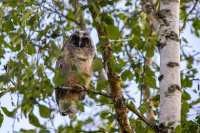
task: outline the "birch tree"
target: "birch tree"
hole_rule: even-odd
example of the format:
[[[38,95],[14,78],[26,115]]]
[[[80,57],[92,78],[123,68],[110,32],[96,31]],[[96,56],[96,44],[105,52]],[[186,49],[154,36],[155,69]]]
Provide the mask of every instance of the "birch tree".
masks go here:
[[[125,133],[154,133],[161,132],[194,133],[200,131],[199,125],[200,121],[198,110],[200,87],[198,88],[199,61],[200,55],[192,44],[197,43],[200,36],[200,7],[199,0],[107,0],[1,0],[0,3],[0,132],[9,132],[32,133],[36,132],[77,133],[97,132],[104,133],[116,133],[120,132]],[[91,29],[91,35],[96,46],[96,56],[93,63],[93,77],[85,100],[81,103],[77,105],[80,110],[74,118],[62,117],[59,112],[54,97],[54,89],[62,80],[60,76],[56,76],[57,70],[55,67],[55,60],[61,56],[61,48],[74,30],[79,30],[81,29]],[[191,114],[191,108],[194,113]],[[24,120],[27,122],[24,126]]]
[[[180,1],[178,0],[161,0],[160,3],[159,17],[160,19],[159,40],[160,60],[160,116],[159,114],[160,122],[160,126],[163,128],[167,127],[166,128],[167,132],[169,131],[173,131],[176,127],[176,126],[180,124],[181,114],[181,94],[180,71],[180,46],[179,27],[180,29],[179,22],[179,17]]]

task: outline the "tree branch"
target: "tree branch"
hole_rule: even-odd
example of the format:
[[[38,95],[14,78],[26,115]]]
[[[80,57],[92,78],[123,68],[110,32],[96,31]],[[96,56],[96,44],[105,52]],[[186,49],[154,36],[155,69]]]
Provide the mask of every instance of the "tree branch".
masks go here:
[[[48,11],[52,13],[54,13],[58,15],[58,16],[73,22],[77,25],[80,26],[80,24],[77,20],[66,15],[65,15],[51,5],[47,3],[46,3],[49,7],[44,6],[43,3],[43,2],[39,3],[36,3],[37,6],[41,6]]]
[[[149,126],[155,130],[156,131],[160,130],[159,129],[157,125],[156,127],[156,125],[152,123],[146,118],[144,117],[146,116],[142,115],[143,114],[139,112],[133,102],[126,102],[126,105],[128,109],[138,116],[138,118],[142,120],[144,122]]]
[[[124,104],[129,110],[135,114],[137,114],[135,115],[149,126],[156,131],[160,130],[159,129],[158,126],[157,126],[149,121],[143,114],[139,112],[135,105],[132,101],[128,101],[125,99],[123,99],[124,103]],[[112,97],[108,94],[105,93],[92,90],[87,90],[83,89],[81,90],[77,90],[80,91],[88,91],[86,92],[91,93],[103,96],[112,100]],[[74,90],[70,87],[63,86],[60,88],[68,90]]]
[[[81,3],[80,5],[79,0],[73,0],[75,1],[71,1],[71,3],[74,9],[74,14],[76,17],[79,23],[80,29],[82,30],[86,30],[86,25],[84,19],[84,13],[81,9]]]
[[[105,93],[92,90],[88,90],[83,88],[85,87],[79,87],[84,89],[76,90],[81,92],[82,91],[86,91],[86,92],[94,94],[103,96],[108,98],[112,98],[111,97],[109,94]],[[62,86],[61,88],[65,90],[75,90],[70,87]]]
[[[104,38],[106,40],[101,40],[102,38],[102,37],[106,37],[107,33],[104,29],[105,28],[97,19],[97,14],[99,14],[95,11],[99,10],[97,6],[94,6],[94,4],[98,4],[93,1],[88,0],[88,3],[92,5],[90,7],[89,9],[93,18],[98,34],[102,43],[103,52],[102,53],[104,65],[104,68],[107,68],[107,74],[108,80],[110,87],[111,91],[111,95],[114,106],[116,112],[117,120],[119,124],[120,129],[122,133],[132,133],[133,131],[130,125],[129,120],[127,115],[128,111],[128,110],[125,104],[125,100],[122,93],[121,82],[120,78],[117,73],[113,71],[112,66],[113,65],[111,62],[112,54],[112,50],[111,45],[108,38]]]
[[[183,21],[183,25],[180,29],[180,31],[183,31],[187,23],[189,15],[193,13],[193,12],[196,8],[198,4],[199,0],[195,0],[195,2],[193,6],[189,12],[188,12]]]

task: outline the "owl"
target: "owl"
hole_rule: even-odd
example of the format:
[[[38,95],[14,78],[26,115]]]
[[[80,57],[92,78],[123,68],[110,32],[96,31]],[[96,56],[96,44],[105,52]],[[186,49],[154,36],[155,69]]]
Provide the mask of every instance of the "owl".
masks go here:
[[[84,98],[88,89],[90,83],[92,72],[92,67],[93,59],[95,55],[95,48],[91,39],[88,32],[86,31],[75,31],[70,37],[68,41],[64,45],[62,51],[62,55],[58,60],[56,64],[57,68],[60,70],[62,78],[64,78],[64,82],[63,86],[58,87],[55,89],[56,101],[58,105],[61,115],[69,115],[70,117],[75,115],[78,110],[77,106]]]

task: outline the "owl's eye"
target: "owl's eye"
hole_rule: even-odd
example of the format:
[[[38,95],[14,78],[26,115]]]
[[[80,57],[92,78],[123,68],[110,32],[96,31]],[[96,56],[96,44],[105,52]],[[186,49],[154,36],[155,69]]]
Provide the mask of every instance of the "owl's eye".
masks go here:
[[[83,37],[82,39],[81,37],[81,42],[80,46],[81,48],[84,47],[90,47],[90,39],[87,37]]]
[[[70,42],[77,47],[79,47],[79,45],[80,37],[76,34],[72,35],[70,38]]]

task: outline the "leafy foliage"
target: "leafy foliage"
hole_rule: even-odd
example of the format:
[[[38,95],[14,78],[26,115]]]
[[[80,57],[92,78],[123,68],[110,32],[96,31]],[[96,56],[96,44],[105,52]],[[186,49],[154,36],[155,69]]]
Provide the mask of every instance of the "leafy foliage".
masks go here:
[[[157,42],[157,36],[151,30],[151,26],[147,20],[147,16],[142,9],[139,0],[131,1],[132,0],[122,1],[118,0],[100,1],[96,1],[92,0],[75,2],[74,0],[69,0],[69,2],[64,2],[61,0],[5,0],[0,2],[0,19],[1,23],[0,28],[0,96],[2,100],[11,96],[11,101],[1,100],[0,121],[0,126],[3,128],[5,120],[9,118],[16,119],[20,119],[19,114],[29,120],[29,125],[35,127],[30,129],[23,125],[15,131],[24,133],[45,132],[67,132],[71,133],[80,132],[86,132],[90,130],[98,132],[118,132],[119,128],[116,121],[116,116],[113,105],[112,100],[100,94],[110,94],[108,82],[103,71],[104,63],[102,57],[103,49],[102,44],[105,43],[105,38],[109,38],[113,54],[111,59],[113,71],[119,73],[126,99],[139,104],[138,108],[142,114],[148,114],[149,109],[153,109],[155,116],[154,122],[158,125],[158,110],[159,100],[158,81],[157,81],[159,69]],[[63,82],[59,72],[55,67],[56,61],[61,54],[62,45],[67,40],[70,33],[75,29],[81,29],[80,23],[85,23],[87,27],[91,27],[94,40],[99,40],[96,45],[97,49],[97,54],[93,64],[94,72],[90,89],[98,93],[89,93],[84,103],[85,111],[75,118],[70,120],[66,117],[60,116],[54,97],[54,88]],[[187,38],[182,37],[181,40],[182,53],[181,58],[184,67],[181,73],[181,81],[183,90],[182,101],[182,125],[176,129],[177,133],[181,131],[187,133],[200,131],[200,117],[196,115],[192,120],[188,114],[190,110],[200,103],[200,99],[192,99],[193,95],[192,89],[196,84],[195,80],[199,70],[197,69],[198,61],[198,54],[189,52],[186,46],[189,46]],[[200,3],[192,3],[187,0],[182,0],[180,18],[183,23],[183,31],[186,24],[191,24],[192,35],[199,37],[200,31],[200,20],[198,7]],[[151,127],[139,118],[136,117],[133,112],[129,111],[129,118],[131,126],[135,127],[135,131],[139,133],[143,132],[148,133],[156,132]],[[107,32],[107,36],[96,37],[94,34],[98,26],[96,22],[100,22],[102,27]],[[193,90],[198,97],[200,94],[199,88]],[[84,22],[80,21],[80,14],[84,14]],[[149,66],[145,63],[148,59],[153,59]],[[96,20],[93,22],[92,11],[96,16]],[[151,99],[152,104],[150,108],[147,99]],[[69,123],[59,121],[65,118]],[[12,104],[13,109],[8,106],[8,102]],[[143,92],[148,92],[148,98],[144,98],[147,94]],[[146,87],[148,91],[144,91]],[[139,92],[135,95],[135,91]],[[79,106],[82,108],[83,104]]]

